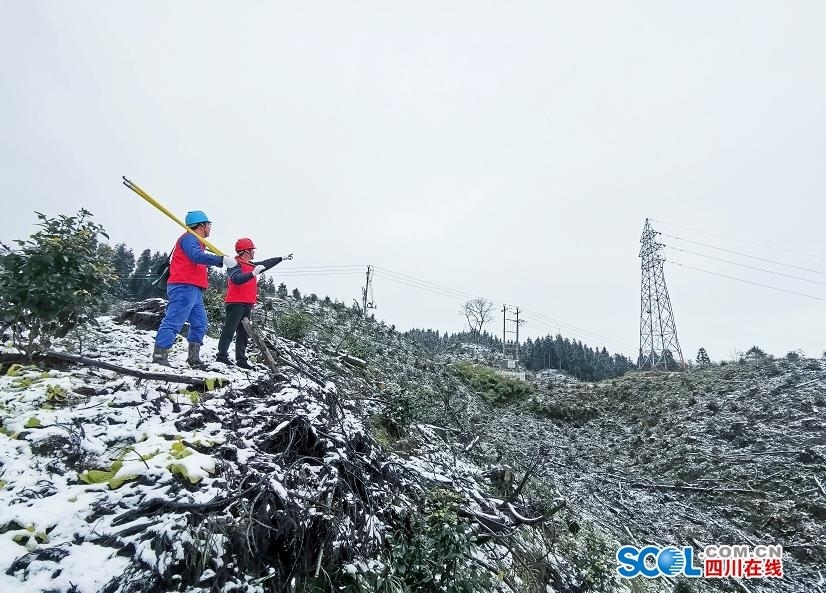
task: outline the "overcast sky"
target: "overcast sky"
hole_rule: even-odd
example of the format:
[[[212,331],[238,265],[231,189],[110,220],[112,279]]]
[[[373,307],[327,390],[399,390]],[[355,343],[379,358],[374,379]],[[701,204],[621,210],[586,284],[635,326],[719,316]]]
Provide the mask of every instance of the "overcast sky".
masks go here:
[[[311,2],[6,2],[0,8],[0,75],[2,242],[31,234],[36,210],[52,215],[88,208],[116,242],[167,252],[179,233],[175,225],[119,183],[125,174],[179,215],[201,208],[214,222],[211,240],[226,251],[240,235],[252,237],[265,257],[295,252],[295,261],[275,268],[275,281],[351,303],[363,284],[363,270],[348,275],[284,276],[291,269],[372,264],[384,270],[374,281],[375,315],[400,328],[421,327],[455,331],[462,327],[461,302],[442,289],[422,290],[412,278],[531,310],[521,335],[557,333],[633,355],[639,344],[640,280],[639,240],[646,216],[663,222],[653,226],[674,236],[797,266],[785,267],[666,237],[663,242],[692,251],[811,280],[806,282],[667,249],[666,258],[693,267],[817,297],[793,295],[666,263],[665,272],[683,352],[692,359],[701,345],[718,361],[755,344],[777,355],[796,348],[816,356],[826,349],[826,252],[823,248],[826,183],[826,7],[823,2]],[[501,333],[501,313],[488,328]]]

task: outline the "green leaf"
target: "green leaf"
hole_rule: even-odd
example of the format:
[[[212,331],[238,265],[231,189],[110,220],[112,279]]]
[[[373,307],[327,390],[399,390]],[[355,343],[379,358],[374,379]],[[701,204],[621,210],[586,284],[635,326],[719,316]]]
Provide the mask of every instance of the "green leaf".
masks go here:
[[[170,446],[172,458],[181,459],[190,455],[194,452],[187,447],[180,441],[176,441]]]
[[[20,375],[22,370],[25,368],[23,365],[15,363],[10,366],[6,373],[6,376],[10,376],[12,377]]]
[[[110,489],[116,489],[128,481],[132,480],[137,478],[137,475],[125,474],[109,480],[109,485]]]
[[[24,426],[26,428],[36,428],[41,426],[41,422],[38,418],[33,416],[28,419]]]
[[[86,470],[79,475],[80,480],[88,484],[96,484],[108,482],[112,479],[114,472],[110,471],[96,470]]]
[[[187,468],[184,464],[178,463],[173,463],[168,466],[169,471],[174,474],[179,474],[184,477],[188,479],[190,483],[194,484],[198,483],[201,479],[201,477],[195,476],[190,476]]]

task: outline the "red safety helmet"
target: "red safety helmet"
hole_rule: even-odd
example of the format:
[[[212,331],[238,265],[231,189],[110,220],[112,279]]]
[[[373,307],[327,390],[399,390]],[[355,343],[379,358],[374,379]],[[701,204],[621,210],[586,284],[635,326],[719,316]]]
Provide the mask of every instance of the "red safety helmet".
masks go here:
[[[255,249],[255,245],[254,245],[252,240],[248,238],[241,238],[235,242],[235,248],[236,252],[240,253],[240,252],[248,250]]]

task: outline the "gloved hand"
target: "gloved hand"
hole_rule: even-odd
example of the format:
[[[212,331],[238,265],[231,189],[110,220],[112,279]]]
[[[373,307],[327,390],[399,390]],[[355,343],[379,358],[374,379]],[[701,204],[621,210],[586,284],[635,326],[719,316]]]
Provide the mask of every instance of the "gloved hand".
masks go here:
[[[293,254],[291,253],[287,255],[282,257],[282,260],[292,260],[293,258]]]
[[[257,265],[252,272],[252,273],[254,277],[258,277],[264,270],[265,272],[265,266],[261,265]]]
[[[238,261],[233,257],[228,255],[223,257],[223,265],[228,269],[234,267],[238,265]]]

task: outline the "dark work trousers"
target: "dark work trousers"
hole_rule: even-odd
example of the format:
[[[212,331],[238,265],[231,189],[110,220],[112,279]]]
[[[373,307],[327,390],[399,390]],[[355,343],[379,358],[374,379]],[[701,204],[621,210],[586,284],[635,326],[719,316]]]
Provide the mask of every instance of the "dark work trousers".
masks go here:
[[[248,340],[248,335],[241,322],[243,318],[250,319],[252,306],[248,304],[234,303],[226,304],[224,323],[218,345],[218,356],[227,356],[230,343],[234,334],[236,338],[235,350],[236,362],[246,361],[246,351]]]

